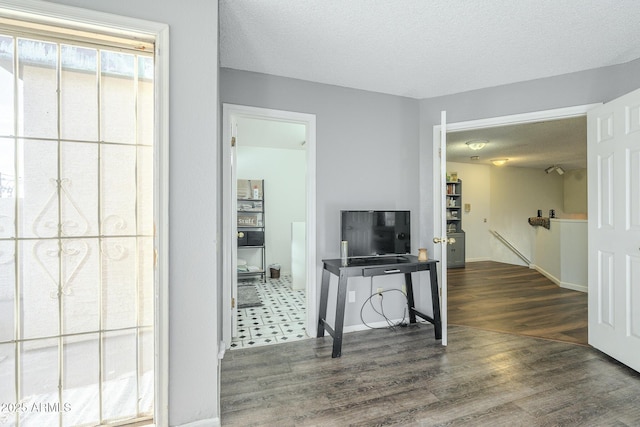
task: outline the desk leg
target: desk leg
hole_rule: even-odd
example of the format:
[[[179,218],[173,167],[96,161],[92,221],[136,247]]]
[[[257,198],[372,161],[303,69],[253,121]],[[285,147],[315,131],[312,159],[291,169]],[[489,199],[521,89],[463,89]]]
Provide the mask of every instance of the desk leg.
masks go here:
[[[438,289],[437,270],[435,263],[429,270],[430,272],[431,292],[434,324],[435,336],[437,340],[442,338],[442,328],[440,308],[439,287]]]
[[[415,308],[415,304],[413,290],[411,273],[405,273],[405,284],[407,296],[407,302],[409,314],[410,323],[416,323],[416,316],[413,310]]]
[[[332,358],[336,358],[341,356],[341,349],[343,334],[343,329],[345,309],[345,304],[347,293],[347,283],[348,277],[345,272],[341,271],[339,278],[336,307],[336,313],[334,329],[333,346]]]
[[[330,273],[327,269],[323,269],[321,286],[321,290],[319,312],[318,324],[317,333],[317,337],[323,337],[325,332],[324,321],[326,318],[328,295],[329,291],[330,277]]]

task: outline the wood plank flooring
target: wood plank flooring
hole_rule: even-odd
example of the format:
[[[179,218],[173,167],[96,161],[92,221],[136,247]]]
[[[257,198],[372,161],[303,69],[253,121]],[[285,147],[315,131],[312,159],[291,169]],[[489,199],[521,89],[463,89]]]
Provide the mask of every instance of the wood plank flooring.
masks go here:
[[[344,334],[342,358],[331,359],[332,338],[328,337],[262,347],[228,351],[222,361],[221,382],[221,422],[223,426],[548,426],[640,426],[640,375],[587,346],[458,326],[449,326],[449,344],[446,348],[433,339],[433,326],[428,323],[401,328],[364,331]]]
[[[488,261],[467,263],[465,268],[448,270],[448,319],[450,324],[462,325],[496,331],[520,334],[587,345],[588,340],[587,327],[587,293],[560,288],[535,270],[525,267]]]
[[[221,381],[221,420],[223,426],[576,426],[640,426],[640,375],[587,345],[587,296],[583,293],[560,288],[532,269],[490,262],[469,263],[465,269],[449,270],[449,345],[445,347],[433,339],[433,325],[425,324],[344,334],[343,357],[331,359],[332,341],[330,337],[227,352],[222,362]]]

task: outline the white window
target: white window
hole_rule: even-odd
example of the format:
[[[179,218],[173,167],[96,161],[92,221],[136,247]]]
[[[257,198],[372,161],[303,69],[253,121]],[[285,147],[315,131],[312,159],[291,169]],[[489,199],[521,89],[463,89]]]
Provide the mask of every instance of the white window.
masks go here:
[[[122,423],[153,418],[154,409],[154,298],[153,153],[154,69],[153,46],[108,39],[46,31],[40,26],[22,27],[16,23],[0,26],[0,403],[8,405],[0,413],[0,425],[33,426],[65,426]]]

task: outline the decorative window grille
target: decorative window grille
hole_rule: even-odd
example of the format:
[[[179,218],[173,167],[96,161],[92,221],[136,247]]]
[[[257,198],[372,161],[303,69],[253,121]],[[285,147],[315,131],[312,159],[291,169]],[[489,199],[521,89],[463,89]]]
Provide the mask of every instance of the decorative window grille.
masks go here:
[[[77,40],[58,31],[49,36],[15,25],[0,25],[0,404],[0,426],[65,426],[127,423],[152,418],[154,409],[154,337],[153,156],[154,66],[153,49],[130,48],[125,41],[111,44],[103,38],[92,43],[85,34]]]

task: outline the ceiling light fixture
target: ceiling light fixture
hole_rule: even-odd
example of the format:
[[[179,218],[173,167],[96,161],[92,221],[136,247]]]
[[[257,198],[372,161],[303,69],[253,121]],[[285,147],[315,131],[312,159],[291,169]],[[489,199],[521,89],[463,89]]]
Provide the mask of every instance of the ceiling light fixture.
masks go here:
[[[501,166],[505,164],[508,160],[509,159],[495,159],[491,161],[495,166]]]
[[[471,155],[470,160],[475,161],[479,160],[481,158],[478,156],[472,156]]]
[[[488,140],[480,139],[474,139],[476,140],[471,140],[466,142],[466,144],[470,149],[475,150],[479,150],[483,148],[488,142]]]
[[[555,170],[555,165],[553,165],[545,169],[545,172],[548,174]]]

